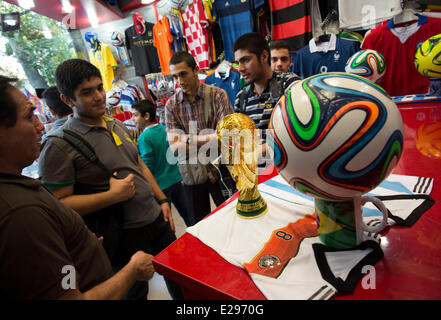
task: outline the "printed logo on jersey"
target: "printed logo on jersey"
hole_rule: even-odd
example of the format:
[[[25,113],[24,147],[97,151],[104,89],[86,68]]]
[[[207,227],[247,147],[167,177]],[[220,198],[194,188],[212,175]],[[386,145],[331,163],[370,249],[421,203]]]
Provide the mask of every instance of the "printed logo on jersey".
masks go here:
[[[304,238],[308,238],[318,236],[316,218],[314,214],[307,214],[304,218],[300,219],[293,223],[289,223],[288,225],[273,232],[270,238],[265,244],[262,250],[248,263],[242,264],[248,273],[254,273],[273,278],[277,278],[283,271],[288,262],[297,255],[300,245]]]

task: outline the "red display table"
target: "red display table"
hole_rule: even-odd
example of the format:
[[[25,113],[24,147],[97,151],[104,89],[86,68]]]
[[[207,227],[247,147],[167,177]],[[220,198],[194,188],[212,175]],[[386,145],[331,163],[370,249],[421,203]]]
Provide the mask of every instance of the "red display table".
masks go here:
[[[405,138],[403,153],[400,161],[393,173],[398,174],[431,177],[435,180],[431,195],[436,203],[411,227],[388,227],[381,233],[384,256],[375,266],[375,289],[363,289],[360,280],[353,294],[349,295],[336,294],[332,299],[441,299],[441,200],[441,172],[441,101],[398,104],[403,118]],[[186,299],[241,299],[252,300],[265,298],[255,285],[245,270],[232,265],[219,256],[216,252],[191,235],[186,233],[154,258],[153,262],[157,272],[177,282],[182,286]],[[259,178],[259,183],[271,178],[278,173],[270,166]],[[222,205],[222,207],[235,199],[236,195]]]

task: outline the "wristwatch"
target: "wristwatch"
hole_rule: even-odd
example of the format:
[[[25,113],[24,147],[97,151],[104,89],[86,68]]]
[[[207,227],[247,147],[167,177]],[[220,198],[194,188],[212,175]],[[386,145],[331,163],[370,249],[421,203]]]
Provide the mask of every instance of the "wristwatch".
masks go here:
[[[168,202],[169,204],[170,202],[171,201],[167,198],[165,198],[163,199],[158,201],[158,204],[161,205],[164,203]]]

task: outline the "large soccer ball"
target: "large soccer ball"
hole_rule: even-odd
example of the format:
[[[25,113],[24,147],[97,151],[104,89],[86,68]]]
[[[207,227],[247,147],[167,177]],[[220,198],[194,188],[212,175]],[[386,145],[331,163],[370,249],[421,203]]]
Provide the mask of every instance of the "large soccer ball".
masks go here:
[[[274,163],[279,173],[291,186],[310,196],[326,200],[345,200],[359,196],[378,186],[390,173],[397,164],[401,156],[403,143],[403,124],[399,110],[391,98],[382,88],[363,78],[351,74],[335,72],[319,74],[294,83],[279,100],[271,116],[269,138],[269,147],[274,141]]]
[[[432,78],[441,78],[441,34],[432,37],[423,42],[417,49],[415,55],[414,63],[416,68],[418,72],[425,76]]]
[[[356,53],[349,58],[346,64],[345,69],[347,73],[358,75],[363,77],[373,82],[379,82],[384,75],[386,71],[386,63],[384,57],[378,52],[374,50],[362,50]]]

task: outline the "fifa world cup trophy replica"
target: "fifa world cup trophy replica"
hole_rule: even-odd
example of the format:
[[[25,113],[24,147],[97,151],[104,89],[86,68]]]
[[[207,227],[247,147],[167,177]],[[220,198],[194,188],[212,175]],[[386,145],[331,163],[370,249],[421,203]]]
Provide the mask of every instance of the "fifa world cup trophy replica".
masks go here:
[[[226,165],[239,191],[239,196],[236,211],[239,216],[245,218],[254,218],[262,215],[267,212],[267,205],[265,201],[261,196],[257,188],[258,183],[257,179],[258,159],[257,161],[258,151],[258,133],[253,120],[244,114],[239,113],[235,113],[226,116],[220,121],[217,127],[217,136],[220,149],[223,157],[223,161]]]

